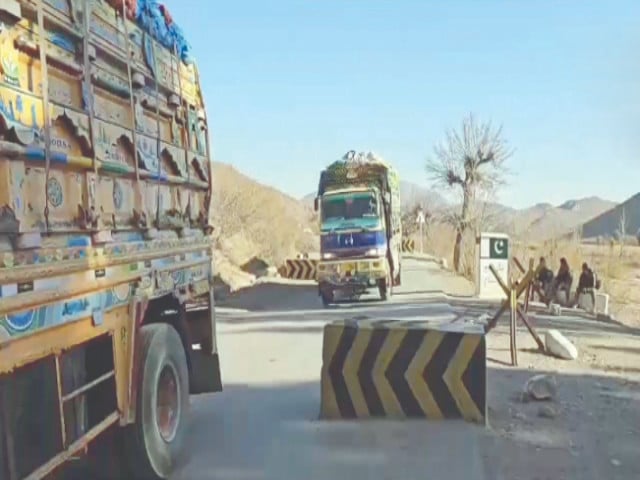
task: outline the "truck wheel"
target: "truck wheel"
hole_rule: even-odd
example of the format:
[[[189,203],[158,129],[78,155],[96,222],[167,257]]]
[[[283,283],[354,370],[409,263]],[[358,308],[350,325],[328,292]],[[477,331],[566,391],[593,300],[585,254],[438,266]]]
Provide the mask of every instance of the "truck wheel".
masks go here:
[[[189,406],[189,382],[187,362],[181,338],[173,327],[164,323],[144,325],[140,330],[142,348],[139,367],[139,376],[137,388],[137,398],[136,421],[126,436],[127,446],[127,464],[134,478],[154,480],[168,479],[182,456],[186,430],[186,423]]]
[[[393,283],[391,273],[387,273],[389,274],[383,279],[379,280],[378,287],[380,296],[382,301],[386,301],[392,294],[392,289]],[[391,271],[389,267],[388,269],[389,272]]]
[[[382,301],[386,301],[388,297],[387,296],[387,291],[386,280],[380,280],[378,286],[379,294]]]
[[[401,284],[402,277],[401,270],[401,264],[398,268],[398,273],[394,280],[394,285],[396,286],[400,286]]]
[[[322,302],[324,307],[328,306],[334,302],[334,293],[332,290],[328,289],[324,289],[321,293]]]

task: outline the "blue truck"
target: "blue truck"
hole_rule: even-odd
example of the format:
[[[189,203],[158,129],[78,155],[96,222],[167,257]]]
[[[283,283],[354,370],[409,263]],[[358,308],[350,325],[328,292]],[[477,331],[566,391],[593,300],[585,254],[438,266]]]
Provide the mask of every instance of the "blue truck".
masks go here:
[[[320,222],[320,245],[321,257],[317,269],[318,292],[325,306],[332,304],[335,300],[337,291],[345,297],[357,299],[369,290],[377,288],[382,301],[391,297],[393,287],[401,284],[401,242],[402,236],[399,176],[394,168],[373,153],[349,151],[340,159],[334,162],[322,171],[314,204]]]

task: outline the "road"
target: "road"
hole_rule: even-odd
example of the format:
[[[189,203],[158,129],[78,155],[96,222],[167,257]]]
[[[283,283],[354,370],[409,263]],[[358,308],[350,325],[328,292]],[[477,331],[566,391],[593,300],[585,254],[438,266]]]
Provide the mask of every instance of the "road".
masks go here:
[[[436,322],[449,322],[457,319],[459,311],[450,306],[440,290],[444,284],[457,284],[459,293],[470,293],[469,285],[444,272],[434,263],[408,260],[403,265],[403,285],[389,302],[365,299],[363,303],[341,305],[324,310],[314,284],[272,283],[260,285],[239,294],[218,311],[219,347],[223,371],[224,392],[214,396],[193,398],[190,443],[191,459],[175,479],[319,479],[394,479],[401,478],[484,479],[480,451],[478,439],[486,434],[481,427],[457,422],[400,422],[378,421],[354,422],[319,422],[322,328],[327,321],[343,317],[398,318],[429,318]],[[451,462],[452,447],[461,461]],[[243,306],[246,311],[234,310]]]
[[[187,458],[172,480],[250,480],[329,479],[536,480],[557,479],[588,480],[640,478],[640,459],[637,454],[640,443],[640,331],[576,317],[535,316],[538,329],[559,328],[579,347],[580,358],[570,363],[540,354],[523,328],[518,338],[520,368],[509,367],[509,339],[506,321],[488,335],[489,428],[453,421],[438,422],[418,421],[319,421],[322,328],[330,320],[345,318],[416,319],[438,322],[466,322],[493,311],[486,305],[468,297],[473,292],[469,283],[441,269],[433,262],[405,258],[402,285],[387,303],[373,297],[324,309],[313,283],[271,280],[240,291],[223,301],[217,309],[218,339],[224,387],[223,393],[192,397]],[[558,393],[548,405],[552,415],[541,415],[539,403],[523,403],[520,399],[523,385],[533,374],[551,372],[559,381]]]

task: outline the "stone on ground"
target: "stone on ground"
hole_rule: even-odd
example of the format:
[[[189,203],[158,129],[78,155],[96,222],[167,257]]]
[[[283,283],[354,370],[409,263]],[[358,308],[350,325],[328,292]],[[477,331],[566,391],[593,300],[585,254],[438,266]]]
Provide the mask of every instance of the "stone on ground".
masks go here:
[[[562,359],[573,360],[578,359],[578,349],[563,335],[559,331],[554,329],[549,329],[545,335],[545,341],[546,351],[551,354]]]
[[[557,389],[557,382],[554,376],[543,374],[532,376],[526,383],[523,393],[523,401],[534,400],[539,401],[552,400],[556,393]]]

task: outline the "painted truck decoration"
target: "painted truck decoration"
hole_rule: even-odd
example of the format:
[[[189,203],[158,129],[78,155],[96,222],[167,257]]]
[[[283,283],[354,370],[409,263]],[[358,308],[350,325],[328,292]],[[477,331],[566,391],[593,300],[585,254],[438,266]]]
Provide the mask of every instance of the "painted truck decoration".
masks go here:
[[[43,478],[70,458],[86,451],[97,472],[110,478],[168,478],[182,446],[189,394],[221,390],[213,308],[210,226],[211,178],[207,120],[196,67],[184,36],[165,7],[153,0],[0,0],[0,479]]]
[[[317,276],[319,293],[325,305],[333,303],[336,292],[352,297],[358,297],[371,288],[377,288],[382,299],[386,300],[391,294],[393,286],[400,286],[401,268],[401,241],[402,237],[399,180],[397,173],[393,168],[373,153],[357,153],[351,150],[341,159],[328,166],[321,174],[315,205],[315,209],[319,214],[320,229],[321,260],[318,265]]]

